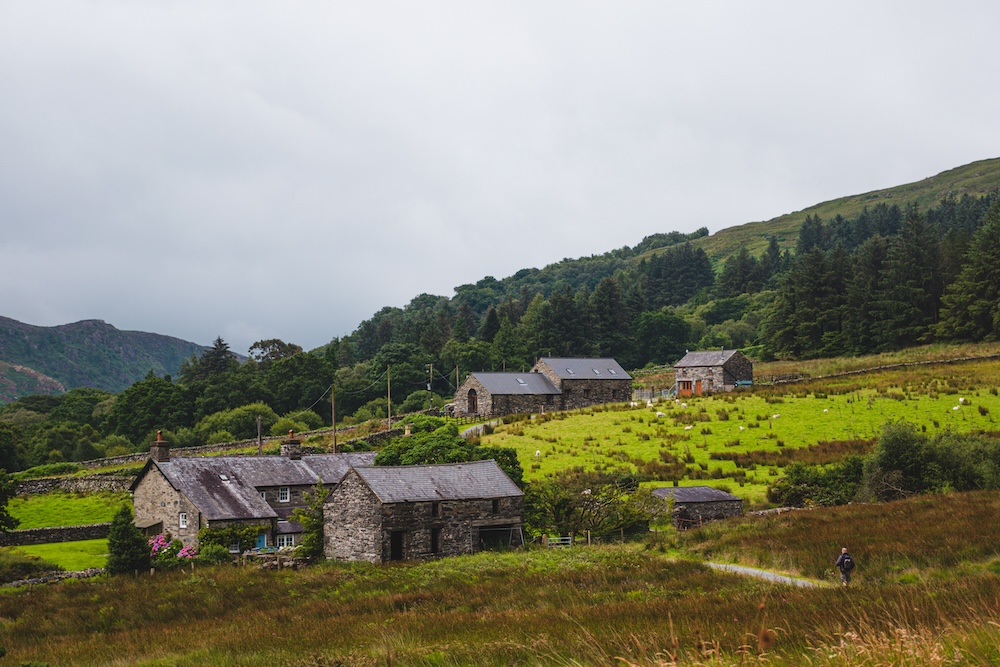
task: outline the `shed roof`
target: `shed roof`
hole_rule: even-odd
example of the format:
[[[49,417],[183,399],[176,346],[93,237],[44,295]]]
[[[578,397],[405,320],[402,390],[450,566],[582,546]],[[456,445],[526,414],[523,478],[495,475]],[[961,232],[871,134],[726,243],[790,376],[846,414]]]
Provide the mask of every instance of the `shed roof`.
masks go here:
[[[258,487],[313,485],[319,480],[326,484],[339,483],[353,465],[366,465],[374,462],[375,452],[359,452],[355,453],[305,455],[299,461],[280,456],[216,457],[180,457],[161,462],[150,460],[132,485],[133,491],[151,467],[155,466],[172,486],[187,497],[208,520],[263,519],[279,518],[277,514],[260,495]]]
[[[730,501],[743,501],[739,497],[713,487],[705,486],[690,486],[688,487],[663,487],[652,490],[654,495],[664,498],[673,498],[675,502],[688,503]]]
[[[547,377],[540,373],[531,372],[523,373],[485,372],[479,372],[471,374],[493,395],[557,395],[562,392],[550,382]]]
[[[407,466],[359,466],[354,470],[383,503],[413,502],[451,500],[490,499],[523,495],[523,493],[493,460],[463,463]]]
[[[695,367],[714,367],[721,366],[728,362],[734,355],[738,353],[738,350],[717,350],[713,351],[709,351],[689,352],[673,366],[674,368]]]
[[[542,358],[538,360],[553,370],[560,379],[597,379],[620,380],[631,380],[631,376],[625,371],[615,359],[611,358]]]

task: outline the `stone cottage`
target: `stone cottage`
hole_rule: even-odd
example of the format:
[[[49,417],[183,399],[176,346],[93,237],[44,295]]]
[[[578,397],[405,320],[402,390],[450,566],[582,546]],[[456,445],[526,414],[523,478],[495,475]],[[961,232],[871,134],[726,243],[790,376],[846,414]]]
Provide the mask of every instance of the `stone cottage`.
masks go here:
[[[486,416],[574,409],[598,404],[630,401],[632,389],[632,377],[612,358],[540,358],[528,373],[492,372],[471,373],[457,391],[454,402],[456,416]]]
[[[679,528],[687,528],[700,525],[704,522],[743,515],[743,501],[739,497],[709,486],[690,486],[688,487],[665,487],[654,489],[652,494],[665,500],[673,500],[672,516],[674,524]]]
[[[674,365],[675,376],[674,389],[676,396],[698,396],[708,393],[731,391],[738,386],[753,384],[753,363],[737,350],[707,351],[689,352]]]
[[[426,559],[477,552],[488,546],[523,546],[523,493],[493,460],[464,463],[389,467],[359,466],[352,469],[327,499],[325,511],[325,555],[331,559],[380,563],[389,561]]]
[[[373,464],[375,452],[303,455],[298,441],[290,438],[281,444],[281,456],[170,457],[170,444],[158,438],[151,446],[151,456],[131,486],[135,511],[135,525],[150,535],[166,533],[188,545],[197,546],[197,532],[206,527],[249,526],[259,528],[256,543],[249,545],[233,545],[232,549],[293,546],[299,542],[303,526],[291,519],[293,510],[307,505],[305,494],[310,493],[319,479],[329,489],[340,483],[352,466]]]

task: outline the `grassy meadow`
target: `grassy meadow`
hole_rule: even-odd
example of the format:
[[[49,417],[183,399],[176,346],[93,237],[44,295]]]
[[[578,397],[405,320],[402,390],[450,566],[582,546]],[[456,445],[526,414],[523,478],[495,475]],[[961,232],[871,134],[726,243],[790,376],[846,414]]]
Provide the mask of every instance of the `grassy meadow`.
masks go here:
[[[55,492],[14,497],[8,504],[8,512],[20,521],[18,529],[71,526],[110,522],[114,514],[123,503],[130,500],[129,494],[105,492],[90,494]]]
[[[77,571],[92,568],[103,568],[106,564],[108,551],[106,539],[96,539],[79,541],[20,546],[9,548],[31,556],[37,557],[54,564],[67,571]]]
[[[497,426],[492,434],[482,437],[483,444],[516,448],[527,479],[538,479],[573,466],[606,470],[624,466],[664,485],[680,477],[679,484],[707,484],[725,488],[753,503],[764,503],[767,484],[782,474],[782,468],[793,460],[828,464],[852,453],[867,453],[886,422],[904,420],[926,431],[989,432],[1000,430],[996,420],[1000,418],[1000,360],[918,366],[768,387],[722,395],[686,398],[647,404],[602,406],[566,413],[552,413]]]
[[[55,665],[672,665],[678,663],[714,665],[986,665],[1000,662],[1000,549],[996,539],[1000,493],[974,493],[913,499],[881,506],[853,506],[789,512],[763,522],[751,519],[724,522],[682,535],[662,533],[637,544],[489,553],[391,566],[326,563],[298,571],[268,571],[227,566],[201,567],[133,577],[109,577],[0,591],[0,643],[13,665],[35,660]],[[715,571],[679,554],[688,553],[775,567],[831,581],[832,563],[842,542],[851,546],[859,562],[854,586],[846,591],[833,584],[801,589]]]

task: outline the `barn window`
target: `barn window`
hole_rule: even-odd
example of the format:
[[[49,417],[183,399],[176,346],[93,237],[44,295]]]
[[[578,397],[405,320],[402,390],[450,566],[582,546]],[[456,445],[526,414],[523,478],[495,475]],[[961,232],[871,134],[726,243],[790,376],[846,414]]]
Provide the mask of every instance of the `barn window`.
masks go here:
[[[431,543],[430,547],[432,553],[438,553],[440,550],[440,538],[441,528],[432,528],[430,538],[431,536]]]
[[[432,502],[431,509],[431,513],[432,517],[436,517],[440,516],[440,503],[436,501]]]
[[[290,501],[290,488],[286,486],[279,488],[279,502],[285,503]]]
[[[499,511],[499,500],[497,499],[493,499],[492,502],[492,513],[496,515]]]
[[[467,404],[467,413],[478,413],[478,400],[477,393],[475,389],[470,389],[468,393]]]

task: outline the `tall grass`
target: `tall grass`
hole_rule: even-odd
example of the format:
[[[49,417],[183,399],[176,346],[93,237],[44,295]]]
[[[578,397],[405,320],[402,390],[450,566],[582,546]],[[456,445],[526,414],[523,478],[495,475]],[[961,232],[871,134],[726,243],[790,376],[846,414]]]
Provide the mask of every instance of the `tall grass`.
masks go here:
[[[754,663],[763,652],[770,663],[798,664],[822,650],[834,654],[845,636],[857,656],[875,656],[886,637],[943,635],[957,647],[976,632],[985,646],[995,639],[1000,606],[1000,579],[987,573],[947,581],[931,578],[915,585],[864,585],[846,592],[837,588],[795,589],[713,571],[697,563],[669,560],[655,548],[607,546],[601,547],[486,554],[405,565],[329,564],[302,571],[263,571],[225,566],[132,577],[108,578],[0,593],[0,642],[15,661],[41,660],[60,665],[197,665],[404,665],[613,664],[620,659],[631,664],[668,664],[674,657],[685,662]]]

